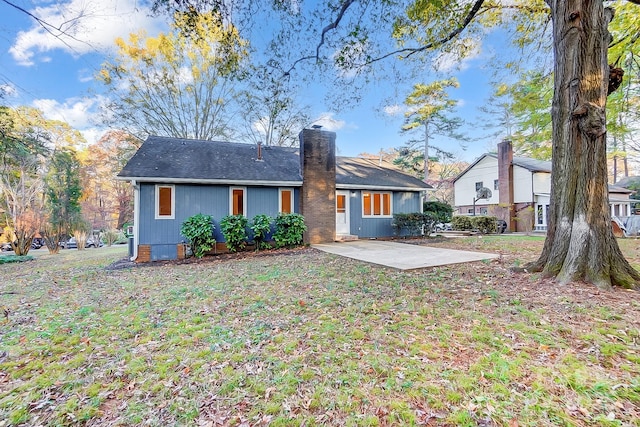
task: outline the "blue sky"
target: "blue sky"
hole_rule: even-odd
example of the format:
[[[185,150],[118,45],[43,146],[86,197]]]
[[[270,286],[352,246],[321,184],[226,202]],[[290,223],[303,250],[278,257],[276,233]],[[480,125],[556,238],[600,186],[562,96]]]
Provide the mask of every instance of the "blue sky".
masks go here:
[[[47,32],[33,19],[0,1],[0,82],[6,94],[3,103],[13,106],[24,105],[41,108],[47,118],[63,120],[82,132],[89,142],[95,141],[107,130],[99,124],[97,119],[98,107],[106,100],[102,88],[93,78],[105,58],[112,50],[114,38],[142,29],[153,35],[166,28],[166,17],[151,18],[141,2],[133,0],[103,0],[99,1],[73,0],[54,2],[44,0],[15,0],[16,4],[51,24],[63,26],[76,34],[75,39],[64,37],[64,43]],[[402,114],[391,115],[384,112],[401,105],[411,86],[390,88],[380,82],[365,93],[362,101],[349,110],[333,111],[325,103],[323,94],[326,88],[317,88],[305,95],[312,108],[312,116],[328,129],[337,132],[337,144],[340,155],[353,156],[363,152],[376,153],[380,150],[401,146],[409,137],[398,133],[402,123]],[[491,92],[490,81],[492,74],[484,68],[491,53],[500,48],[492,45],[491,41],[500,37],[490,37],[478,47],[476,55],[466,60],[459,69],[442,68],[448,76],[457,76],[461,87],[452,91],[450,97],[459,100],[458,114],[466,120],[464,131],[475,139],[468,143],[465,151],[457,142],[434,138],[431,144],[456,153],[460,160],[471,161],[494,146],[498,140],[478,139],[482,134],[479,129],[483,122],[478,108],[485,103]],[[85,13],[81,21],[68,21],[81,10]],[[424,84],[434,79],[426,70]]]

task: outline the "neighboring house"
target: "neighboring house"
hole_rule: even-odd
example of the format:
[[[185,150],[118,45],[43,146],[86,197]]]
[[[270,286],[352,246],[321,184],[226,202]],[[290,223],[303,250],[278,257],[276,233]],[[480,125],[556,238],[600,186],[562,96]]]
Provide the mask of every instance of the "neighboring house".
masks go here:
[[[300,135],[300,148],[255,146],[257,145],[150,136],[118,175],[118,179],[130,181],[134,188],[134,226],[133,259],[143,261],[183,258],[184,237],[180,235],[181,224],[190,216],[200,213],[211,215],[214,220],[216,242],[224,241],[218,222],[228,214],[242,214],[250,220],[259,213],[276,217],[280,213],[301,213],[308,228],[305,234],[305,243],[320,243],[349,238],[376,238],[394,236],[391,222],[393,213],[421,212],[424,193],[431,187],[418,179],[404,173],[389,163],[357,158],[335,157],[335,133],[314,129],[304,129]]]
[[[547,220],[550,201],[551,177],[551,162],[524,157],[514,157],[511,142],[503,141],[498,146],[498,153],[488,153],[481,156],[458,176],[454,179],[454,196],[457,213],[463,215],[494,215],[506,221],[510,231],[518,231],[516,218],[520,212],[529,207],[533,208],[533,228],[542,231],[547,230]],[[612,216],[629,216],[631,212],[629,195],[633,192],[619,186],[609,185],[609,200]],[[477,190],[483,187],[490,188],[492,197],[486,199],[476,198]],[[521,225],[520,229],[527,229]]]

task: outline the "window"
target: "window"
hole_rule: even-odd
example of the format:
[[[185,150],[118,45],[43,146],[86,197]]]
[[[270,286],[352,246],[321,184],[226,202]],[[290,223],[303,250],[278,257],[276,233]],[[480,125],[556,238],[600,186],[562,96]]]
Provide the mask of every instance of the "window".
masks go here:
[[[293,203],[294,193],[292,189],[279,189],[279,213],[293,213]]]
[[[499,180],[494,180],[494,190],[499,190]]]
[[[363,216],[369,216],[390,217],[392,216],[391,197],[391,193],[385,192],[363,192],[362,200],[363,202]]]
[[[538,225],[542,225],[544,224],[543,219],[543,206],[541,205],[537,205],[537,223]]]
[[[346,195],[342,194],[338,194],[337,196],[336,194],[336,213],[341,214],[345,214],[346,212]]]
[[[476,192],[482,188],[483,186],[483,182],[476,182],[475,184],[475,188]]]
[[[245,188],[241,187],[231,187],[230,190],[230,215],[246,215],[246,192]]]
[[[155,204],[156,208],[155,215],[155,219],[173,219],[175,214],[175,188],[171,185],[156,185],[155,190]]]

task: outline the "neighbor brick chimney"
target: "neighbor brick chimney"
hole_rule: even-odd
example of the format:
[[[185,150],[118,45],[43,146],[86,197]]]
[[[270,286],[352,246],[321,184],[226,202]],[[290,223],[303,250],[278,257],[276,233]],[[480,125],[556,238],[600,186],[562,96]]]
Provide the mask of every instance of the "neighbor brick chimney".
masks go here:
[[[307,227],[307,231],[304,236],[305,243],[312,244],[334,242],[336,232],[335,201],[336,179],[335,133],[318,129],[305,129],[299,134],[300,144],[300,154],[303,183],[301,190],[300,205],[301,213],[305,218],[305,223]]]
[[[513,173],[513,155],[512,142],[509,140],[504,140],[498,144],[498,157],[499,203],[501,207],[507,208],[503,218],[507,222],[509,231],[516,231],[517,227],[515,216],[514,196]]]

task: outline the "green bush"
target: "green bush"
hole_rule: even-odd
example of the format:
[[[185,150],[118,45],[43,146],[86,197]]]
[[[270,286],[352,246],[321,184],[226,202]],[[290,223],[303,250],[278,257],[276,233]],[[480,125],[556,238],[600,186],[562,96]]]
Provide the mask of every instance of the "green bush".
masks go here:
[[[257,251],[261,249],[267,249],[271,246],[265,241],[268,235],[271,231],[271,225],[274,219],[269,216],[264,214],[260,214],[255,216],[252,220],[251,229],[253,233],[253,237],[255,242]]]
[[[107,246],[111,246],[120,239],[121,235],[121,234],[118,230],[112,229],[108,229],[110,230],[106,230],[103,234],[104,241]]]
[[[497,218],[492,216],[454,216],[451,222],[453,230],[476,230],[484,234],[495,233],[497,230]]]
[[[495,233],[497,229],[497,218],[492,216],[476,216],[471,218],[472,228],[477,230],[483,234]]]
[[[213,248],[216,243],[213,233],[215,227],[212,221],[212,216],[201,214],[197,214],[188,218],[182,223],[180,232],[187,240],[191,246],[193,253],[197,258],[201,258],[209,251]]]
[[[402,235],[402,230],[406,230],[408,235],[413,236],[419,235],[424,231],[425,235],[430,235],[435,225],[436,219],[432,212],[426,212],[422,213],[418,212],[416,213],[398,213],[393,215],[392,226],[396,235]]]
[[[302,215],[295,213],[289,213],[287,214],[279,214],[275,221],[276,229],[275,233],[273,237],[278,248],[283,247],[289,247],[298,246],[303,243],[303,234],[307,228],[304,222],[304,218]]]
[[[451,221],[452,216],[453,212],[453,207],[446,203],[437,201],[425,201],[423,204],[423,210],[425,213],[429,213],[434,217],[437,222],[447,223]]]
[[[248,222],[247,218],[242,215],[226,215],[220,222],[221,230],[225,238],[227,248],[231,252],[236,252],[245,248],[248,237],[247,232],[247,228]]]
[[[5,256],[0,256],[0,264],[4,264],[22,262],[31,261],[35,259],[33,256],[29,255],[24,255],[20,256],[16,255],[3,255]]]
[[[453,230],[457,230],[459,231],[466,230],[470,230],[473,228],[472,223],[471,217],[465,216],[454,216],[451,221],[451,225]]]

